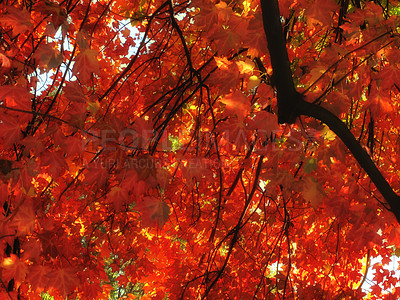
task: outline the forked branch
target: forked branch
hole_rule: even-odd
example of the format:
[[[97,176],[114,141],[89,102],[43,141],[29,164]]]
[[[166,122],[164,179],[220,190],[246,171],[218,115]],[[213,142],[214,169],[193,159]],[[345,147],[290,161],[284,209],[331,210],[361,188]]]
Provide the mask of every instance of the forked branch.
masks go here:
[[[390,208],[400,224],[400,197],[396,194],[370,157],[345,124],[336,116],[326,109],[316,104],[305,101],[300,93],[297,92],[293,82],[288,55],[282,29],[278,4],[278,0],[261,0],[261,6],[263,18],[264,29],[267,39],[273,72],[273,83],[276,87],[277,91],[278,109],[278,119],[279,123],[284,123],[293,124],[297,117],[304,115],[318,119],[329,127],[343,142],[370,178],[390,206]]]

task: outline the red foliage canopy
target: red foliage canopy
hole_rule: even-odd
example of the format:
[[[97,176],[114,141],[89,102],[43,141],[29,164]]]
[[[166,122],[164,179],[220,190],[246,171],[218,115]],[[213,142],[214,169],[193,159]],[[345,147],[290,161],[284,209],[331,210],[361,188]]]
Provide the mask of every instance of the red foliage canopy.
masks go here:
[[[397,299],[400,295],[395,274],[385,266],[391,255],[400,253],[399,201],[400,105],[400,40],[398,18],[400,7],[399,1],[327,0],[279,0],[280,15],[276,0],[248,1],[193,0],[189,1],[108,0],[22,1],[2,1],[0,8],[0,201],[3,211],[0,220],[0,237],[2,256],[0,264],[0,299],[37,299],[42,291],[60,299],[116,299],[120,297],[150,299],[340,299],[344,298]],[[376,284],[368,290],[362,288],[372,258],[382,256],[382,262],[374,265]]]

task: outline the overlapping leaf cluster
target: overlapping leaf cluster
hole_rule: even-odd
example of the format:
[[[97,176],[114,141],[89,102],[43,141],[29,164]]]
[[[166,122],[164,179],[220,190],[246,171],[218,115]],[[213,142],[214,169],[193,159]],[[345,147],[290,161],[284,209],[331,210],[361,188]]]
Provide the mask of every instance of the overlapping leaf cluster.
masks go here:
[[[371,259],[381,255],[384,263],[400,245],[399,227],[381,196],[341,142],[325,125],[303,116],[293,125],[278,125],[274,82],[258,0],[223,1],[201,0],[181,1],[113,0],[39,1],[3,1],[0,7],[0,202],[3,208],[0,224],[2,251],[0,293],[1,299],[34,298],[44,291],[57,298],[106,299],[110,296],[150,299],[269,299],[282,298],[313,299],[360,298],[367,294],[372,299],[395,299],[400,293],[394,273],[380,264],[374,265],[376,283],[367,293],[362,288]],[[399,187],[399,95],[400,87],[398,3],[394,1],[279,0],[282,22],[296,87],[310,101],[324,106],[343,120],[370,155],[395,190]]]

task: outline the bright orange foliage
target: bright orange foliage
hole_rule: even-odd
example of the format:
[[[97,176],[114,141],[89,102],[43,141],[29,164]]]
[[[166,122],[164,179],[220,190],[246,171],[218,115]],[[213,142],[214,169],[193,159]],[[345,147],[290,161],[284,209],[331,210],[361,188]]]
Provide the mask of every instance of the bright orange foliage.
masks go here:
[[[400,254],[400,229],[394,213],[396,201],[389,205],[340,139],[324,123],[310,117],[295,115],[295,124],[278,124],[277,80],[274,75],[263,25],[263,15],[259,1],[173,0],[39,0],[29,1],[15,0],[0,3],[0,203],[3,209],[0,221],[1,262],[0,299],[38,299],[41,292],[46,292],[58,299],[103,299],[123,297],[131,299],[340,299],[397,299],[400,292],[394,272],[384,265],[393,253]],[[295,88],[305,100],[326,108],[341,120],[372,159],[394,192],[400,191],[400,49],[400,1],[330,0],[279,0],[282,25]],[[361,288],[372,258],[381,255],[383,264],[374,264],[376,284],[367,292]]]

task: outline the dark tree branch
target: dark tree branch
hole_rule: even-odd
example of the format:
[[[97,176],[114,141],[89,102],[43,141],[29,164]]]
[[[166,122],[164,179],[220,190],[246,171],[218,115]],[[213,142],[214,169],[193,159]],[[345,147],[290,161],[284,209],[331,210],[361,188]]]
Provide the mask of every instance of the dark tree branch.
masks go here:
[[[283,34],[278,6],[278,2],[274,0],[262,0],[261,4],[263,19],[264,30],[266,34],[273,72],[272,80],[277,90],[278,112],[278,119],[279,123],[286,123],[293,124],[298,116],[297,107],[302,98],[301,94],[296,91],[293,81],[290,67],[290,63],[286,48],[286,42]]]
[[[365,171],[390,206],[392,211],[400,224],[400,197],[395,193],[368,154],[360,144],[345,124],[335,115],[326,109],[318,105],[302,100],[299,111],[300,115],[304,115],[316,118],[326,124],[343,142],[350,151],[354,157]]]
[[[326,109],[318,105],[304,101],[302,95],[296,91],[293,81],[286,47],[286,43],[283,35],[278,4],[277,0],[261,0],[261,6],[265,33],[267,38],[269,51],[273,70],[273,82],[277,89],[278,109],[278,119],[279,123],[294,123],[297,117],[303,115],[313,117],[325,123],[343,142],[370,178],[387,202],[398,221],[400,224],[400,197],[395,193],[368,154],[362,147],[348,128],[339,118]]]

